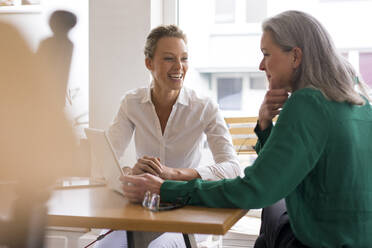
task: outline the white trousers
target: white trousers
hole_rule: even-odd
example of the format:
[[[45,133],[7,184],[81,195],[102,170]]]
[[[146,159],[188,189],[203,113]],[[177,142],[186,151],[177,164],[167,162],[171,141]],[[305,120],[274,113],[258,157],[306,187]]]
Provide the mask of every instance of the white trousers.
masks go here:
[[[186,247],[182,233],[165,233],[160,236],[152,241],[147,248],[186,248]],[[121,230],[115,231],[109,234],[104,238],[98,242],[95,247],[98,248],[127,248],[127,238],[126,231]],[[195,234],[195,239],[197,243],[207,240],[209,235],[199,234]],[[101,233],[102,234],[106,233],[109,230],[102,230]]]

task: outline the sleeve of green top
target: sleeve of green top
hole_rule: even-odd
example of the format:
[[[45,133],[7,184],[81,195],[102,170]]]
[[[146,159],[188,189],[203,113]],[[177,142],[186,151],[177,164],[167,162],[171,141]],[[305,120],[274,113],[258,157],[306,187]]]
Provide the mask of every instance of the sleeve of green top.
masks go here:
[[[273,125],[271,122],[270,126],[263,130],[260,130],[258,123],[258,121],[254,130],[258,138],[257,142],[254,148],[257,154],[259,154],[260,150],[262,150],[263,147],[267,140],[270,135],[271,131],[273,127]]]
[[[272,204],[285,197],[292,192],[315,166],[326,144],[328,137],[327,131],[328,127],[327,116],[324,112],[321,100],[308,92],[298,91],[292,95],[285,105],[275,126],[254,164],[244,170],[244,178],[227,179],[216,181],[204,181],[197,179],[187,182],[165,181],[161,187],[161,200],[168,202],[174,202],[178,197],[190,198],[189,204],[213,207],[227,207],[248,209],[259,208]]]

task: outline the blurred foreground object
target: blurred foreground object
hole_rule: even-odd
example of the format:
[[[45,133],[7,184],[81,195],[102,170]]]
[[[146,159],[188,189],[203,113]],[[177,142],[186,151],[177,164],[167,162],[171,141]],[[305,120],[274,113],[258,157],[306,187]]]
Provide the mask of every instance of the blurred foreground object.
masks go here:
[[[72,28],[77,24],[77,17],[71,12],[63,10],[57,10],[52,13],[49,19],[49,25],[53,33],[53,35],[41,41],[37,53],[37,55],[44,69],[44,75],[48,74],[49,77],[53,78],[53,83],[57,87],[57,94],[58,103],[62,109],[65,105],[68,82],[70,71],[71,62],[74,46],[73,42],[69,39],[68,34]]]
[[[4,245],[9,248],[20,247],[43,247],[44,232],[47,210],[45,204],[49,197],[49,190],[58,177],[71,176],[73,172],[73,153],[75,149],[75,142],[70,124],[67,120],[58,102],[59,88],[54,79],[44,73],[49,68],[41,68],[38,60],[16,29],[10,25],[0,22],[0,114],[1,118],[0,127],[0,186],[4,186],[8,182],[12,182],[15,197],[10,204],[10,212],[6,219],[0,218],[0,246]],[[8,204],[2,200],[0,208]]]

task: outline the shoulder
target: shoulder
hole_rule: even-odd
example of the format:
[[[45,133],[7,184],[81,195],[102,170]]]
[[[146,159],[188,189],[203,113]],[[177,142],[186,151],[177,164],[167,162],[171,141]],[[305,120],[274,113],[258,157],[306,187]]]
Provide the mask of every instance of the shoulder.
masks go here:
[[[296,104],[296,105],[308,103],[318,105],[316,104],[323,105],[330,101],[328,100],[327,100],[321,91],[313,88],[303,88],[294,92],[288,100],[288,104]]]
[[[184,86],[184,91],[186,96],[187,96],[189,103],[190,106],[193,107],[197,107],[205,109],[206,108],[213,108],[218,109],[218,105],[209,97],[204,95],[201,93],[195,91],[195,90],[185,87]]]
[[[122,103],[127,102],[134,102],[138,101],[138,102],[145,98],[147,94],[148,88],[149,87],[142,87],[134,89],[133,89],[126,92],[121,99],[121,101]]]
[[[313,88],[312,88],[308,87],[310,88],[305,88],[298,90],[291,95],[294,96],[299,96],[312,98],[316,99],[321,99],[325,100],[326,99],[320,90]]]
[[[325,121],[329,117],[329,112],[326,107],[330,105],[330,101],[326,99],[322,92],[319,90],[311,88],[305,88],[294,92],[286,102],[280,114],[279,118],[286,122],[287,121],[295,123],[304,119],[316,119]]]

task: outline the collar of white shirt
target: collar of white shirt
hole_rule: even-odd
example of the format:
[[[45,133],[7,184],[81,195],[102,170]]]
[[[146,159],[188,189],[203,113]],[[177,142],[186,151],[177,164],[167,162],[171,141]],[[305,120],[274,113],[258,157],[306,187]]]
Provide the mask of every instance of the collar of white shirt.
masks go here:
[[[187,90],[183,87],[182,87],[180,91],[179,95],[177,99],[176,104],[181,104],[187,106],[189,105],[189,99]],[[145,103],[148,102],[152,103],[151,98],[151,90],[153,87],[154,83],[152,82],[147,88],[146,93],[141,100],[141,103]]]

